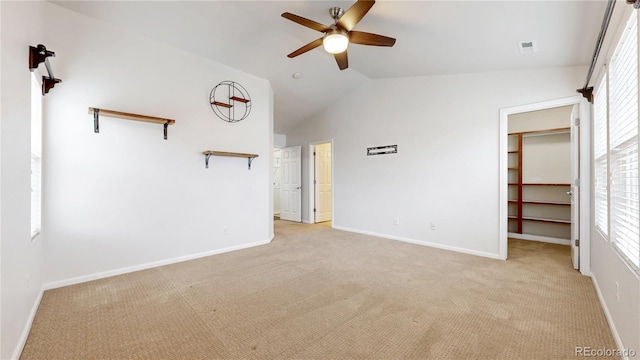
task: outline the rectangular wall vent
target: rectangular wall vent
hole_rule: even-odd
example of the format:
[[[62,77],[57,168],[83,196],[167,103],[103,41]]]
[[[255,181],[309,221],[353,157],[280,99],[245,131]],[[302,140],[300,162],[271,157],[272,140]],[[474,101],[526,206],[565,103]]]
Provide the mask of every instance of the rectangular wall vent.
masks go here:
[[[525,41],[519,43],[519,47],[520,53],[532,53],[537,51],[536,45],[534,41]]]

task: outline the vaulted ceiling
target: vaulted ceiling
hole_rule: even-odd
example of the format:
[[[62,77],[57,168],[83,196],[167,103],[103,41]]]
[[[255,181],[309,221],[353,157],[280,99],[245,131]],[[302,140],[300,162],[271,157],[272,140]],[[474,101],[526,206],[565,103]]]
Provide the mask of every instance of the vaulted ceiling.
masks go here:
[[[349,68],[340,72],[334,59],[320,47],[291,60],[286,55],[323,34],[294,23],[281,17],[282,12],[290,12],[327,25],[332,23],[328,9],[335,5],[347,10],[355,1],[94,1],[88,1],[51,1],[72,10],[126,28],[154,39],[269,80],[274,90],[274,128],[277,133],[284,133],[329,106],[346,93],[366,84],[372,79],[507,70],[561,66],[586,65],[590,62],[606,4],[605,0],[588,1],[580,0],[529,1],[525,0],[501,1],[406,1],[386,0],[378,1],[355,29],[397,38],[396,46],[390,48],[354,45],[349,46]],[[534,41],[536,52],[520,53],[519,43]],[[299,80],[292,77],[295,71],[303,74]]]

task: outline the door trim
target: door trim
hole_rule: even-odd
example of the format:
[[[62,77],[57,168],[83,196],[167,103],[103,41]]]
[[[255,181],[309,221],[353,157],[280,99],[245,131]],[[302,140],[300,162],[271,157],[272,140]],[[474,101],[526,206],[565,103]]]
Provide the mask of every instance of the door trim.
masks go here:
[[[591,162],[591,136],[591,116],[589,103],[580,94],[575,96],[500,109],[499,140],[499,248],[499,258],[506,261],[508,254],[508,223],[507,219],[508,211],[508,191],[507,186],[508,182],[507,165],[508,123],[508,116],[513,114],[578,104],[580,111],[580,138],[584,140],[580,144],[580,213],[580,272],[584,275],[590,275],[590,230]]]
[[[313,183],[315,176],[314,156],[313,154],[316,145],[330,143],[331,145],[332,156],[331,160],[331,181],[332,185],[331,202],[331,226],[334,227],[335,211],[335,183],[334,178],[335,174],[334,170],[335,164],[335,152],[333,139],[329,139],[327,140],[310,142],[308,146],[308,190],[308,219],[306,222],[311,224],[315,224],[315,217],[313,211],[315,204],[315,187]]]

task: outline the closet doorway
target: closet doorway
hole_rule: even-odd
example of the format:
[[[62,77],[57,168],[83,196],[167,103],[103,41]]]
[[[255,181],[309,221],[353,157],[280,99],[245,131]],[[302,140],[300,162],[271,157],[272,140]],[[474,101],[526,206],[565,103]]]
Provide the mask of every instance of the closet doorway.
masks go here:
[[[555,108],[512,114],[508,118],[508,234],[510,238],[548,242],[565,245],[571,245],[571,184],[572,180],[571,141],[571,113],[574,106],[564,106]]]
[[[589,267],[588,258],[588,226],[589,164],[583,162],[589,157],[580,157],[581,152],[588,154],[589,136],[588,108],[579,97],[560,100],[501,110],[501,185],[500,254],[506,260],[508,238],[547,242],[571,246],[573,268],[586,272]]]

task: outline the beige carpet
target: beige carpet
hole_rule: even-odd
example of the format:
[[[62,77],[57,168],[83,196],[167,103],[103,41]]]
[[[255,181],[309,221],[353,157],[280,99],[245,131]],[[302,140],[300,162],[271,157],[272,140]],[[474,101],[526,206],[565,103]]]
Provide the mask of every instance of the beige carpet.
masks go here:
[[[276,237],[272,244],[53,290],[45,293],[21,359],[465,359],[575,359],[575,347],[616,348],[590,279],[571,269],[568,247],[515,240],[509,242],[509,261],[500,261],[334,230],[326,224],[308,225],[276,221]]]

